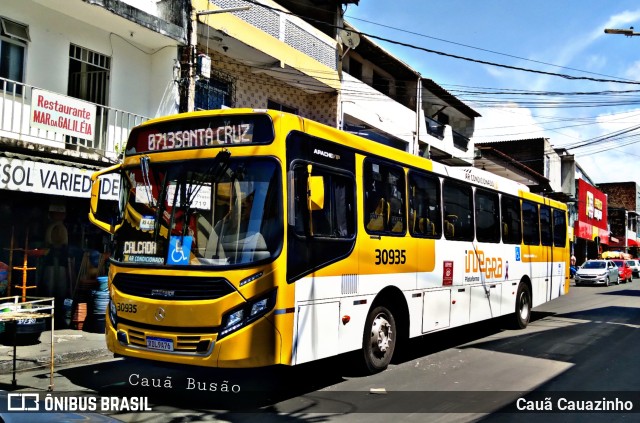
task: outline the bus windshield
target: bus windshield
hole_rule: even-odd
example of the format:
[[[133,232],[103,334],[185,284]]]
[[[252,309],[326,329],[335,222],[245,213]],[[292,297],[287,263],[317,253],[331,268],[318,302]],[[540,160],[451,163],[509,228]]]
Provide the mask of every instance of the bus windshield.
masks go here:
[[[238,266],[275,258],[281,249],[283,233],[281,187],[278,162],[270,158],[233,158],[221,153],[215,158],[183,162],[170,162],[154,163],[151,156],[143,156],[139,166],[126,168],[122,186],[127,194],[123,225],[115,235],[114,258],[117,262],[156,265],[207,266]]]

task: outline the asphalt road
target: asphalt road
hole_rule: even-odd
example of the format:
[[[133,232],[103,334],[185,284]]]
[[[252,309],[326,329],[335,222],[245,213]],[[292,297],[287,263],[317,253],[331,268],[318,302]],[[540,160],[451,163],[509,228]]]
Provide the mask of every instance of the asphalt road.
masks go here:
[[[640,416],[640,367],[636,364],[640,356],[638,337],[640,325],[640,280],[634,279],[633,283],[607,287],[572,287],[569,294],[534,310],[533,320],[526,330],[506,330],[502,321],[490,321],[429,335],[410,342],[404,352],[387,371],[369,377],[357,370],[358,354],[353,354],[297,367],[244,370],[216,370],[174,366],[128,359],[111,359],[58,368],[55,379],[56,395],[72,395],[95,391],[100,397],[124,398],[131,403],[142,396],[153,411],[112,414],[117,420],[154,422],[185,421],[385,422],[395,419],[418,422],[517,421],[631,421]],[[20,392],[44,391],[48,385],[48,374],[45,370],[20,374]],[[0,388],[10,390],[10,375],[0,375]],[[586,412],[570,408],[599,407],[615,410]]]

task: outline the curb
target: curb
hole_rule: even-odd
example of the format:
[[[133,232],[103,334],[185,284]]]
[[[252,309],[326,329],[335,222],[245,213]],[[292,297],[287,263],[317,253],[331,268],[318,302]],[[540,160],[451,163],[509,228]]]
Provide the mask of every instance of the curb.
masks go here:
[[[54,368],[62,365],[80,363],[92,359],[106,357],[112,357],[113,355],[108,349],[81,350],[57,354],[54,352]],[[16,372],[30,370],[36,370],[49,368],[50,359],[50,355],[35,357],[22,357],[18,351],[16,362]],[[5,374],[10,374],[13,370],[13,353],[11,350],[7,358],[0,360],[0,373]]]

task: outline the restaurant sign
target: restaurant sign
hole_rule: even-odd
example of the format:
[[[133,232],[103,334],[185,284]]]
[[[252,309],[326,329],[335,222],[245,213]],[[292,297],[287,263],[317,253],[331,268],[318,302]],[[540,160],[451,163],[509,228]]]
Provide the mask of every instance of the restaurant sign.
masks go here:
[[[39,89],[33,89],[32,93],[31,116],[30,123],[31,127],[38,128],[71,136],[94,141],[95,135],[96,105],[75,98],[54,93]]]

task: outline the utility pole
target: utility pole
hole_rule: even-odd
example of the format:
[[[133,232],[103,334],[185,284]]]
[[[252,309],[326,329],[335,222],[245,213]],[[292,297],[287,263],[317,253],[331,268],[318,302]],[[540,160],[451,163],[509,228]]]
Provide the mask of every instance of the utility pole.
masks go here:
[[[624,35],[628,37],[635,36],[639,36],[640,32],[634,32],[634,27],[630,27],[629,29],[606,29],[603,31],[607,34],[617,34]]]
[[[189,66],[187,78],[188,78],[187,91],[186,100],[187,98],[187,111],[194,111],[195,107],[195,92],[197,73],[196,69],[197,57],[197,33],[198,17],[203,16],[225,13],[230,13],[247,10],[251,8],[251,6],[240,7],[221,9],[197,11],[193,8],[191,18],[191,31],[189,38],[188,66]]]

